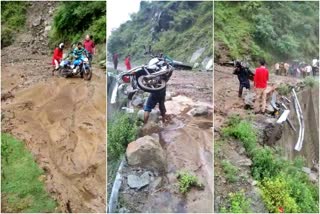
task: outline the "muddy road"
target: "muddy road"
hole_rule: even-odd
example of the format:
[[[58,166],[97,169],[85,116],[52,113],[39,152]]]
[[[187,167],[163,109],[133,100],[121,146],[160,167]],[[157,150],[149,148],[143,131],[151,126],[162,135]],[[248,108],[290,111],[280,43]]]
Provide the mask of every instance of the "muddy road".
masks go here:
[[[106,180],[105,176],[106,152],[105,140],[106,136],[105,100],[106,92],[106,84],[105,71],[94,67],[92,80],[88,82],[80,78],[62,78],[57,76],[51,77],[51,56],[35,54],[11,46],[2,50],[2,59],[1,84],[2,96],[1,100],[2,108],[2,132],[10,133],[18,139],[23,141],[26,145],[27,149],[31,151],[40,167],[46,172],[44,180],[48,193],[59,202],[58,212],[105,212],[105,194]]]

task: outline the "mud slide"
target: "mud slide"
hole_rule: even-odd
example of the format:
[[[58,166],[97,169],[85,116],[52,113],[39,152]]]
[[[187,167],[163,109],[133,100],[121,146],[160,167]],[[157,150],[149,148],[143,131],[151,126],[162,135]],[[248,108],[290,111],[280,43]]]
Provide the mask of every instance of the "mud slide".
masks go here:
[[[153,175],[153,182],[145,188],[139,191],[130,189],[127,184],[127,179],[124,179],[120,192],[120,199],[122,208],[131,212],[151,212],[170,213],[174,212],[183,213],[209,213],[213,211],[213,168],[212,161],[213,142],[212,129],[213,125],[212,120],[212,85],[212,73],[204,73],[185,71],[176,71],[170,79],[167,91],[172,98],[165,103],[167,110],[167,114],[171,116],[171,120],[167,124],[163,125],[158,133],[160,139],[160,143],[165,153],[166,159],[166,172],[162,175]],[[188,171],[195,175],[204,186],[203,191],[193,187],[185,196],[179,192],[177,173],[180,171]],[[207,106],[208,112],[204,115],[196,117],[191,115],[191,111],[196,108]],[[137,169],[126,166],[122,173],[123,177],[127,178],[129,174],[136,173]],[[160,180],[160,185],[153,185]]]
[[[94,75],[90,83],[80,78],[66,78],[52,77],[47,69],[39,63],[45,57],[35,56],[35,60],[29,60],[25,62],[2,64],[2,92],[13,96],[2,97],[2,131],[11,133],[17,138],[24,141],[40,166],[45,172],[45,182],[47,190],[59,202],[59,211],[66,212],[105,212],[105,165],[106,161],[105,154],[105,81],[105,72],[94,67]],[[31,66],[34,62],[38,67]]]

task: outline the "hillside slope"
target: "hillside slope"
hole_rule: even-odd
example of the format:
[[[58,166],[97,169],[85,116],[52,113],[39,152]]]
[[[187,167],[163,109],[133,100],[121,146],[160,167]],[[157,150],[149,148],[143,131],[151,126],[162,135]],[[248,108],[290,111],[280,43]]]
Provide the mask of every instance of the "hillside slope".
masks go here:
[[[118,52],[121,60],[129,53],[135,61],[138,59],[144,62],[146,61],[141,59],[144,57],[144,52],[143,45],[147,46],[152,45],[152,49],[156,52],[162,52],[177,60],[189,62],[193,53],[202,48],[198,62],[200,63],[207,57],[211,57],[213,53],[212,35],[213,27],[213,2],[141,2],[139,12],[131,15],[131,19],[112,32],[108,42],[108,53]]]
[[[215,10],[214,20],[215,56],[215,61],[234,58],[241,58],[248,57],[255,61],[260,57],[264,57],[268,61],[291,60],[295,59],[308,60],[318,56],[319,48],[319,2],[215,2],[214,6]]]

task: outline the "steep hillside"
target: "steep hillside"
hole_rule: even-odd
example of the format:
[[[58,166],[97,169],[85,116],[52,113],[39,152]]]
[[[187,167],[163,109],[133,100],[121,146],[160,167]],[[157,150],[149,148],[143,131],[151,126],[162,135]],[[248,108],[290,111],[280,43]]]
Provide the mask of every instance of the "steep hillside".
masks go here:
[[[260,57],[264,57],[268,61],[288,60],[297,59],[310,59],[318,56],[319,26],[319,2],[308,2],[214,2],[215,11],[214,24],[215,29],[214,33],[215,39],[215,61],[227,59],[248,57],[255,61]]]
[[[189,62],[193,53],[202,48],[198,61],[201,62],[207,57],[211,57],[213,53],[212,35],[213,27],[213,15],[212,11],[213,7],[213,2],[195,2],[191,1],[185,2],[146,2],[142,1],[140,5],[140,9],[138,13],[132,14],[130,20],[123,24],[116,30],[111,35],[108,42],[108,53],[118,52],[122,60],[129,53],[134,60],[146,61],[141,59],[144,55],[143,45],[147,46],[152,45],[152,49],[157,52],[162,52],[177,60]]]

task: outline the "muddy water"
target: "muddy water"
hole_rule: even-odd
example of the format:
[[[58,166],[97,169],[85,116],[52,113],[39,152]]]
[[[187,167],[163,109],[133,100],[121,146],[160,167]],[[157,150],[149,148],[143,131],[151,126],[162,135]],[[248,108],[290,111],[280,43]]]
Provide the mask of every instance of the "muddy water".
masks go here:
[[[298,156],[303,156],[306,160],[307,167],[313,167],[313,161],[317,163],[319,162],[319,92],[317,87],[313,89],[307,89],[297,94],[303,113],[304,120],[305,124],[305,133],[302,148],[299,152],[294,150],[295,144],[297,143],[299,131],[299,125],[296,113],[294,107],[292,102],[290,106],[291,113],[290,111],[289,117],[297,131],[296,132],[290,128],[288,124],[285,124],[283,133],[281,138],[279,142],[284,151],[285,157],[291,160]]]
[[[105,77],[99,73],[93,76],[92,81],[88,82],[78,78],[73,78],[67,79],[63,78],[53,77],[47,81],[34,82],[31,86],[26,87],[22,87],[14,91],[15,98],[2,103],[2,110],[6,118],[2,121],[3,129],[12,134],[26,143],[28,149],[32,152],[41,168],[45,169],[45,181],[47,190],[59,203],[60,210],[64,212],[105,212],[105,163],[106,159],[105,150]],[[16,76],[11,77],[7,75],[6,82],[10,82],[15,83]]]

